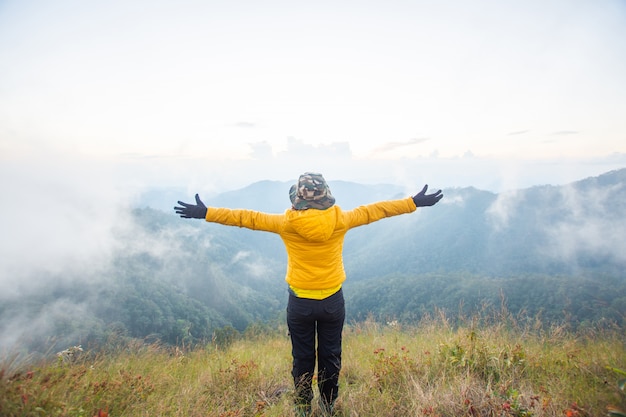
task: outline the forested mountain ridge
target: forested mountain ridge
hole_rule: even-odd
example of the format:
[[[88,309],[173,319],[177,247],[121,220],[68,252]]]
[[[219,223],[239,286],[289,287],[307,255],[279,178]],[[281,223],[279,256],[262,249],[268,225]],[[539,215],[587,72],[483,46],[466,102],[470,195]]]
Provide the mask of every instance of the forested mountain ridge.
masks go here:
[[[346,238],[345,253],[346,266],[355,281],[398,272],[434,272],[457,271],[481,274],[510,276],[522,273],[545,273],[550,274],[591,272],[620,273],[626,260],[623,236],[626,236],[626,222],[623,215],[626,211],[626,168],[563,186],[546,185],[497,194],[472,188],[444,189],[445,197],[437,206],[418,209],[416,213],[388,219],[350,231]],[[238,191],[227,193],[206,201],[208,205],[281,212],[287,207],[289,183],[262,181]],[[346,209],[388,198],[402,198],[418,191],[419,186],[408,192],[397,186],[387,185],[366,186],[357,184],[330,181],[330,185],[338,205]],[[276,240],[276,253],[282,255],[282,245]]]
[[[380,319],[416,320],[441,308],[452,314],[480,310],[485,304],[498,305],[504,297],[509,310],[541,315],[549,321],[565,320],[574,323],[623,322],[626,309],[625,248],[626,169],[562,186],[547,185],[497,194],[472,188],[444,189],[444,199],[434,207],[419,208],[415,213],[387,219],[348,232],[344,252],[347,275],[346,290],[349,320],[361,319],[371,314]],[[285,307],[286,290],[284,280],[286,254],[279,238],[273,234],[211,224],[198,220],[179,219],[171,209],[178,199],[191,202],[194,197],[165,191],[170,208],[154,209],[166,205],[156,190],[140,200],[127,222],[114,229],[117,245],[106,265],[79,273],[64,271],[36,277],[42,284],[12,296],[3,295],[0,311],[0,341],[4,347],[20,346],[39,349],[81,343],[108,343],[117,338],[157,338],[167,343],[199,343],[218,338],[229,326],[242,332],[248,325],[280,319]],[[207,205],[281,212],[288,207],[289,182],[261,181],[239,190],[205,198]],[[402,198],[418,191],[391,185],[366,185],[331,180],[330,185],[339,205],[345,209],[389,198]]]

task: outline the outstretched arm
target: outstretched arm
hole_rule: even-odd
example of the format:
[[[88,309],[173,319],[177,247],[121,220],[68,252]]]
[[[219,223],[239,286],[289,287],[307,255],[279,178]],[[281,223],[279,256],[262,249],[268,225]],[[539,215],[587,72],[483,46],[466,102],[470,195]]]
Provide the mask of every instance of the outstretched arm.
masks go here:
[[[176,213],[180,215],[181,218],[187,218],[206,219],[207,208],[204,203],[200,199],[198,194],[195,194],[196,205],[195,205],[178,201],[179,206],[174,207]]]
[[[211,207],[210,212],[197,194],[195,195],[196,205],[178,201],[179,206],[174,207],[175,211],[183,218],[195,218],[225,225],[242,227],[254,230],[258,230],[279,233],[283,226],[284,218],[283,214],[271,214],[245,209],[235,209]]]
[[[413,200],[417,208],[418,207],[432,206],[440,201],[443,196],[441,189],[434,193],[430,194],[426,194],[426,191],[429,185],[425,185],[421,191],[413,197]]]
[[[388,200],[362,206],[356,208],[345,213],[346,224],[351,228],[368,224],[389,217],[414,212],[418,207],[431,206],[435,205],[443,196],[441,189],[432,194],[426,194],[427,186],[426,184],[423,189],[413,197],[408,197],[397,200]]]

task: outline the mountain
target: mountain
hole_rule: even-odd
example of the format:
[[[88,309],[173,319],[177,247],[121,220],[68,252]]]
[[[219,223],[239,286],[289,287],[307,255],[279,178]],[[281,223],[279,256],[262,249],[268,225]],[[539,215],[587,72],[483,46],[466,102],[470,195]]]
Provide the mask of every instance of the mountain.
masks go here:
[[[470,188],[445,190],[443,200],[436,207],[420,209],[416,215],[397,217],[354,232],[346,242],[346,266],[364,278],[401,271],[440,272],[464,271],[489,275],[511,276],[523,273],[567,274],[586,272],[620,274],[626,261],[623,238],[626,234],[626,222],[623,215],[626,204],[626,169],[562,186],[539,186],[498,195]]]
[[[545,185],[498,194],[471,188],[443,189],[445,197],[437,206],[418,209],[417,213],[387,219],[350,231],[347,236],[344,249],[346,268],[352,280],[360,280],[398,272],[446,272],[463,271],[479,274],[512,276],[521,273],[567,274],[585,272],[620,273],[626,260],[622,237],[626,235],[626,222],[623,218],[626,206],[626,169],[561,186]],[[288,190],[291,183],[260,181],[240,190],[228,192],[204,201],[207,205],[249,209],[282,213],[288,206]],[[388,184],[364,185],[338,181],[329,183],[339,205],[345,209],[385,199],[400,198],[411,195],[400,187]],[[263,253],[279,260],[284,259],[282,244],[278,239],[269,239]],[[258,232],[243,233],[247,242],[256,241]]]
[[[400,319],[414,321],[441,309],[453,315],[480,313],[485,306],[498,307],[504,300],[513,313],[540,315],[550,323],[565,321],[572,325],[624,324],[626,307],[625,251],[626,168],[561,186],[545,185],[498,194],[473,188],[446,189],[439,204],[351,230],[346,237],[344,252],[349,320],[359,320],[371,315],[380,320]],[[42,272],[32,280],[40,283],[27,290],[3,295],[0,305],[0,349],[16,348],[44,351],[81,343],[97,345],[110,344],[129,339],[158,339],[165,343],[204,343],[230,331],[241,331],[254,323],[266,323],[283,319],[287,291],[284,281],[286,253],[277,235],[180,218],[173,211],[176,200],[193,201],[193,195],[176,195],[181,190],[169,189],[161,193],[171,201],[160,200],[158,189],[145,194],[130,216],[114,228],[115,246],[106,265],[94,265],[93,270]],[[260,181],[242,189],[204,198],[206,205],[282,212],[289,206],[288,191],[292,182]],[[346,209],[380,200],[405,197],[422,189],[420,185],[408,192],[403,187],[388,184],[366,185],[332,180],[329,184],[339,206]],[[166,209],[151,208],[149,203]]]
[[[284,182],[264,180],[256,182],[241,189],[226,192],[215,195],[206,196],[200,193],[202,199],[207,205],[235,208],[245,208],[274,213],[281,213],[290,206],[288,193],[290,188],[297,180]],[[343,181],[329,181],[332,192],[343,208],[353,208],[363,204],[404,195],[402,193],[402,187],[390,184],[382,184],[366,185]],[[164,187],[147,189],[140,193],[134,205],[141,208],[148,207],[164,211],[169,213],[178,200],[193,202],[195,194],[182,187]]]
[[[626,309],[626,283],[623,272],[626,261],[625,241],[626,231],[626,168],[561,186],[544,185],[497,194],[470,187],[445,189],[443,200],[434,207],[420,208],[415,213],[382,220],[350,231],[346,237],[344,255],[347,276],[346,295],[350,305],[349,314],[352,319],[362,319],[372,314],[381,319],[402,317],[415,320],[437,308],[458,311],[462,303],[467,311],[484,308],[484,302],[499,305],[503,296],[512,311],[540,314],[551,322],[566,318],[576,323],[603,320],[623,322]],[[290,182],[260,181],[240,190],[222,194],[206,201],[210,205],[280,212],[285,210]],[[365,185],[339,181],[329,183],[339,205],[346,209],[376,201],[410,195],[401,187],[389,184]],[[284,264],[285,256],[282,242],[273,235],[245,230],[232,231],[222,226],[217,227],[224,233],[232,233],[260,257]],[[283,269],[276,268],[277,279],[282,280]]]

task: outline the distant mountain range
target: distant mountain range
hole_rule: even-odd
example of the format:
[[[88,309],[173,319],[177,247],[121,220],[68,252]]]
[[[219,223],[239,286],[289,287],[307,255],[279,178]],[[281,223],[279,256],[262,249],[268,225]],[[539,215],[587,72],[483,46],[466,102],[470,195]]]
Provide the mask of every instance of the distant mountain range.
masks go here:
[[[350,231],[345,239],[344,255],[347,275],[346,288],[352,318],[363,318],[370,314],[379,317],[402,317],[413,319],[441,307],[456,311],[463,302],[467,308],[477,309],[485,302],[497,304],[504,295],[513,310],[542,315],[552,321],[563,319],[564,315],[577,322],[602,319],[623,320],[626,309],[626,216],[626,168],[565,185],[542,185],[498,194],[469,187],[445,189],[443,201],[433,207],[421,208],[415,213],[387,219]],[[244,248],[249,262],[274,265],[272,284],[281,283],[286,258],[281,241],[275,235],[216,225],[201,225],[198,233],[227,235]],[[287,193],[292,182],[260,181],[242,189],[205,199],[207,205],[281,212],[289,205]],[[381,200],[405,197],[420,190],[421,183],[409,192],[395,184],[366,185],[331,180],[330,185],[339,205],[346,209]]]
[[[482,309],[485,304],[499,305],[504,297],[512,312],[540,315],[549,322],[562,321],[577,325],[626,322],[626,168],[565,185],[546,185],[497,194],[472,188],[444,189],[444,197],[439,204],[351,230],[346,237],[344,251],[349,321],[366,318],[417,320],[440,309],[457,316]],[[153,189],[142,196],[130,219],[115,227],[116,245],[109,264],[90,271],[56,271],[35,277],[41,284],[11,296],[5,295],[0,306],[0,349],[15,347],[46,350],[82,343],[109,344],[121,338],[157,338],[166,343],[204,343],[227,328],[243,331],[249,324],[282,320],[287,292],[284,280],[286,253],[277,235],[180,218],[172,211],[177,200],[193,201],[193,196],[177,189]],[[288,192],[291,182],[260,181],[241,189],[203,198],[207,205],[281,212],[289,206]],[[408,191],[398,185],[367,185],[338,181],[329,182],[338,204],[346,209],[381,200],[406,197],[420,190],[422,183]]]
[[[584,272],[621,273],[626,261],[626,168],[573,183],[559,186],[545,185],[498,194],[471,188],[444,189],[444,200],[434,207],[420,208],[415,214],[386,219],[348,232],[345,247],[345,263],[351,279],[360,280],[397,272],[418,272],[465,271],[482,274],[508,276],[522,273],[577,273]],[[269,212],[282,212],[289,206],[288,193],[290,182],[260,181],[242,189],[221,194],[204,200],[207,205],[258,210]],[[365,185],[339,181],[331,182],[331,189],[341,207],[347,209],[381,200],[405,197],[422,189],[419,183],[411,193],[396,185]],[[193,201],[193,196],[167,189],[162,195],[153,190],[141,200],[169,211],[178,199]],[[277,239],[270,239],[270,248],[274,249],[276,259],[283,259],[282,243]],[[246,240],[257,239],[250,235]]]

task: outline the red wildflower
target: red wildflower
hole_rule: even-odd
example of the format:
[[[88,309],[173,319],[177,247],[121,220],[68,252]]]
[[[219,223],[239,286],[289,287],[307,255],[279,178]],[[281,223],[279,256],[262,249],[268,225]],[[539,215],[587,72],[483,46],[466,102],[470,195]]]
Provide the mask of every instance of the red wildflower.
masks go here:
[[[423,414],[428,415],[433,415],[434,413],[434,408],[431,406],[430,406],[422,409]]]

